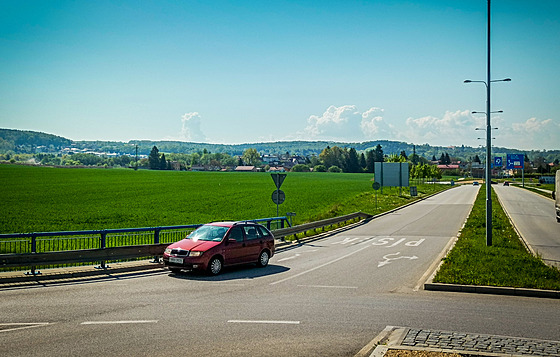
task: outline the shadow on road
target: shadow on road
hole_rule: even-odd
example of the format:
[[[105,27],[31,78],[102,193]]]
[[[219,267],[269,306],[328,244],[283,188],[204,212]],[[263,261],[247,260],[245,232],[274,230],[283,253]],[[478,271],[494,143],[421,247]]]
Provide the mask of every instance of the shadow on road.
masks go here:
[[[286,272],[289,268],[277,265],[269,265],[263,268],[257,268],[253,265],[241,265],[243,266],[226,267],[218,276],[209,276],[203,272],[195,271],[182,271],[179,273],[168,273],[169,277],[180,279],[203,281],[226,281],[246,279],[251,279],[265,276],[269,276]]]

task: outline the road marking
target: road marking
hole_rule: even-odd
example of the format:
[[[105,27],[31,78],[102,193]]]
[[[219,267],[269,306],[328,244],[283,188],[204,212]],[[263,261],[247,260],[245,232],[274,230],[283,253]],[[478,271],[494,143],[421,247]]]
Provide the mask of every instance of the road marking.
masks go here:
[[[226,322],[231,323],[235,323],[254,324],[300,324],[300,321],[292,321],[272,320],[229,320]]]
[[[356,286],[334,286],[316,285],[298,285],[298,287],[302,287],[321,288],[325,288],[342,289],[358,289],[358,287]]]
[[[397,256],[401,254],[398,252],[396,253],[391,253],[384,256],[383,257],[384,261],[382,261],[378,263],[378,267],[382,267],[383,266],[391,263],[391,261],[401,259],[407,259],[414,260],[419,258],[417,256]],[[389,256],[396,256],[398,257],[393,258],[389,258]]]
[[[113,324],[135,324],[152,323],[156,323],[159,321],[157,320],[121,320],[119,321],[90,321],[82,322],[81,325],[94,325]]]
[[[0,332],[5,332],[23,329],[25,329],[44,326],[51,324],[52,323],[0,323]]]
[[[270,283],[270,285],[275,285],[289,280],[300,276],[311,272],[315,270],[319,269],[334,263],[351,256],[361,251],[370,247],[371,246],[367,245],[353,252],[323,264],[307,270],[289,277]]]
[[[280,262],[281,262],[289,260],[294,259],[300,256],[301,254],[296,253],[294,256],[286,257],[288,258],[283,258],[277,261]]]

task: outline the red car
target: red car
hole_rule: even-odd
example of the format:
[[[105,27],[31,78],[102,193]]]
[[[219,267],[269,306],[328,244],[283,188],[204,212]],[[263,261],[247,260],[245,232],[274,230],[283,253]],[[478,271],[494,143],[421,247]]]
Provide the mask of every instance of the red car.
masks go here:
[[[242,221],[244,222],[217,222],[203,225],[194,231],[184,239],[168,246],[164,251],[163,260],[166,267],[172,272],[176,273],[183,269],[207,271],[210,275],[216,275],[220,273],[223,267],[240,264],[255,263],[260,267],[264,267],[268,265],[269,260],[274,254],[275,249],[274,238],[271,232],[262,225],[252,222]]]

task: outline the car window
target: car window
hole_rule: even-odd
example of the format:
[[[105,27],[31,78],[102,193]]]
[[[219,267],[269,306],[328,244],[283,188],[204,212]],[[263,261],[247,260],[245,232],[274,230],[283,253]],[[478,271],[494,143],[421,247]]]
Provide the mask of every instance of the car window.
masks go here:
[[[258,239],[259,237],[256,227],[257,226],[245,226],[244,228],[247,241],[248,240]]]
[[[242,242],[243,240],[243,232],[241,227],[237,226],[231,229],[229,233],[228,239],[233,239],[237,241],[238,242]]]
[[[258,233],[263,237],[268,237],[270,236],[270,232],[266,229],[264,227],[258,226],[257,227]]]
[[[208,225],[203,225],[191,233],[188,238],[194,241],[199,241],[197,240],[206,241],[221,241],[229,228],[225,227]]]

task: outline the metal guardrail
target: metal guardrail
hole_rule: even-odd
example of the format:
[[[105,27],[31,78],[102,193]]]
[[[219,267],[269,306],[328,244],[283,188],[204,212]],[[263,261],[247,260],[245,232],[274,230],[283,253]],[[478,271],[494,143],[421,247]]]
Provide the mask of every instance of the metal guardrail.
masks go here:
[[[51,232],[20,234],[0,234],[0,243],[17,241],[24,246],[30,246],[30,250],[20,253],[0,254],[0,268],[31,267],[31,274],[35,274],[35,268],[54,265],[93,262],[101,262],[101,268],[106,268],[105,262],[140,258],[145,257],[161,257],[165,249],[169,244],[184,238],[186,232],[194,230],[202,224],[192,225],[146,228],[100,230],[64,232]],[[271,230],[277,239],[283,239],[288,236],[322,228],[358,219],[369,218],[373,216],[360,212],[347,215],[304,224],[297,226],[284,228],[284,222],[288,222],[287,217],[279,217],[251,220],[266,225],[270,230],[272,222],[279,221],[282,228]],[[86,244],[97,241],[98,247],[93,247],[64,250],[59,247],[70,246],[67,242],[56,245],[40,244],[50,240],[58,240],[62,237],[75,236],[67,239],[87,239]],[[134,236],[139,235],[143,237],[132,238],[133,241],[152,240],[139,244],[126,244],[132,241],[130,233]],[[151,235],[146,232],[153,232]],[[15,240],[5,240],[11,238]]]
[[[313,230],[320,229],[337,224],[343,223],[354,220],[359,219],[368,219],[374,216],[361,212],[356,212],[347,215],[336,217],[314,222],[312,222],[296,226],[274,230],[273,235],[278,239],[283,239],[286,237]]]

